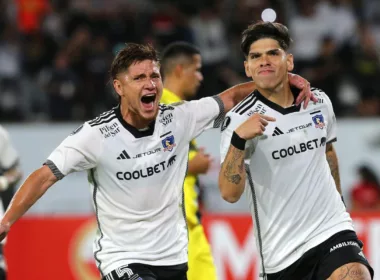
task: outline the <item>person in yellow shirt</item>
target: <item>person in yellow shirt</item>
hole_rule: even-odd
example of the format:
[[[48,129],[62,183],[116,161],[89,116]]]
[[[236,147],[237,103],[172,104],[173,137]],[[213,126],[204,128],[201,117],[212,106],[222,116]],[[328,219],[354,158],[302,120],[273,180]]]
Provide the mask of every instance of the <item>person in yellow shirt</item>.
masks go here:
[[[186,216],[189,234],[189,239],[188,252],[189,256],[187,276],[189,280],[212,280],[216,279],[216,271],[213,260],[209,243],[205,235],[200,216],[199,201],[199,188],[198,175],[206,173],[211,165],[212,160],[209,155],[205,153],[203,149],[198,149],[195,140],[192,140],[190,144],[188,172],[184,182],[185,204]],[[166,47],[162,52],[161,61],[161,70],[163,77],[164,88],[161,103],[169,104],[191,99],[195,96],[198,89],[203,78],[201,71],[202,62],[199,50],[194,46],[188,43],[182,42],[174,42]]]

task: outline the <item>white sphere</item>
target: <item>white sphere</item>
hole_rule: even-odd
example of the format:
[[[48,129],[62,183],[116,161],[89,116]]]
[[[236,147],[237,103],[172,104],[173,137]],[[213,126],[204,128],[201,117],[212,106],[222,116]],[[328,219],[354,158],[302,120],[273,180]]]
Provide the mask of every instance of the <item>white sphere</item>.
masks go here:
[[[275,11],[273,9],[269,8],[268,8],[264,10],[263,11],[261,15],[262,20],[265,22],[274,22],[276,20],[276,16],[277,16]]]

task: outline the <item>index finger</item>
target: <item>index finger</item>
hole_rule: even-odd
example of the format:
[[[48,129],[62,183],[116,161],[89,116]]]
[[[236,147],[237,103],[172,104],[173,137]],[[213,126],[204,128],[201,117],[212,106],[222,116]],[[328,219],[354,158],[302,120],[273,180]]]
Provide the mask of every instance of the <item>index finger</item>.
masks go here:
[[[277,120],[273,117],[266,115],[260,115],[260,118],[262,118],[267,121],[271,121],[272,122]]]

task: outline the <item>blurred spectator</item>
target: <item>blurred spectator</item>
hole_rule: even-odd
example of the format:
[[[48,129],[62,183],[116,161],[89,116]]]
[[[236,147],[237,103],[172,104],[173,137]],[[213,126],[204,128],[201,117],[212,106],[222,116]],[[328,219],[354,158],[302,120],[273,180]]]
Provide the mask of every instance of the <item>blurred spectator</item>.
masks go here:
[[[2,63],[0,67],[0,117],[2,121],[17,120],[44,120],[57,118],[49,115],[52,110],[48,109],[46,87],[40,87],[41,77],[55,76],[55,59],[58,53],[66,53],[67,70],[75,76],[76,92],[68,120],[88,119],[103,107],[115,102],[110,97],[104,64],[127,42],[151,43],[159,50],[171,42],[180,40],[191,42],[199,47],[204,58],[203,73],[205,80],[200,89],[198,97],[209,96],[228,87],[246,80],[243,64],[244,57],[240,50],[240,34],[249,23],[261,20],[262,11],[268,7],[276,11],[276,21],[284,23],[290,28],[291,34],[296,43],[292,47],[291,51],[295,56],[295,72],[303,75],[311,81],[313,86],[321,88],[329,94],[338,117],[357,115],[371,117],[380,115],[380,89],[379,68],[380,38],[380,0],[239,0],[90,0],[9,0],[0,2],[0,56]],[[46,71],[53,71],[48,76]]]
[[[73,109],[75,104],[75,100],[78,89],[78,80],[76,75],[69,67],[69,58],[67,53],[62,52],[57,55],[52,69],[48,68],[41,72],[40,81],[42,87],[47,94],[49,113],[50,116],[53,121],[58,121],[71,120],[73,116]]]
[[[49,9],[49,0],[16,0],[17,5],[18,17],[18,24],[20,31],[24,34],[32,33],[40,30],[41,26],[42,18],[48,13]]]
[[[363,165],[358,168],[358,174],[360,178],[359,182],[354,186],[351,193],[352,211],[363,211],[380,210],[380,185],[377,177],[374,171],[368,166]]]
[[[362,24],[358,33],[358,37],[359,39],[357,43],[350,52],[351,69],[351,76],[354,80],[358,88],[361,95],[361,101],[358,107],[358,114],[364,116],[369,116],[380,115],[380,91],[378,82],[380,75],[380,56],[373,36],[367,25]]]
[[[20,83],[19,78],[21,75],[21,61],[22,51],[20,43],[19,36],[13,26],[9,25],[6,25],[1,35],[0,42],[0,94],[0,115],[3,119],[14,120],[21,120],[22,118],[21,112],[18,104],[22,97],[20,93]]]

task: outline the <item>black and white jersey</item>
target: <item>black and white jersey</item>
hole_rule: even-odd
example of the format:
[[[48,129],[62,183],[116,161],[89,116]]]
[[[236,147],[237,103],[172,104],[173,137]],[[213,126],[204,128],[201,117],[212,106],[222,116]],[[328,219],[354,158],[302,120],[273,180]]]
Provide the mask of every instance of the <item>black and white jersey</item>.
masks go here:
[[[267,99],[256,90],[228,113],[222,126],[221,149],[221,157],[222,163],[228,151],[232,134],[237,127],[255,113],[263,114],[276,118],[276,122],[270,122],[263,135],[246,142],[245,163],[247,172],[245,190],[255,225],[255,233],[264,273],[274,273],[282,270],[300,258],[303,253],[324,241],[334,234],[342,230],[353,230],[351,218],[347,212],[338,192],[326,158],[326,144],[336,140],[336,121],[331,102],[325,93],[313,88],[313,94],[319,99],[316,104],[310,103],[306,109],[294,105],[285,109]]]
[[[119,106],[102,114],[94,120],[86,122],[65,139],[48,158],[46,163],[59,179],[75,171],[87,170],[90,187],[99,228],[94,245],[94,256],[101,274],[105,275],[123,265],[131,263],[141,263],[151,265],[175,265],[187,262],[187,229],[183,201],[183,182],[186,174],[190,141],[218,120],[224,120],[218,115],[223,113],[223,105],[219,97],[208,97],[197,101],[185,102],[170,106],[161,104],[157,119],[146,130],[139,130],[131,126],[122,119]]]

